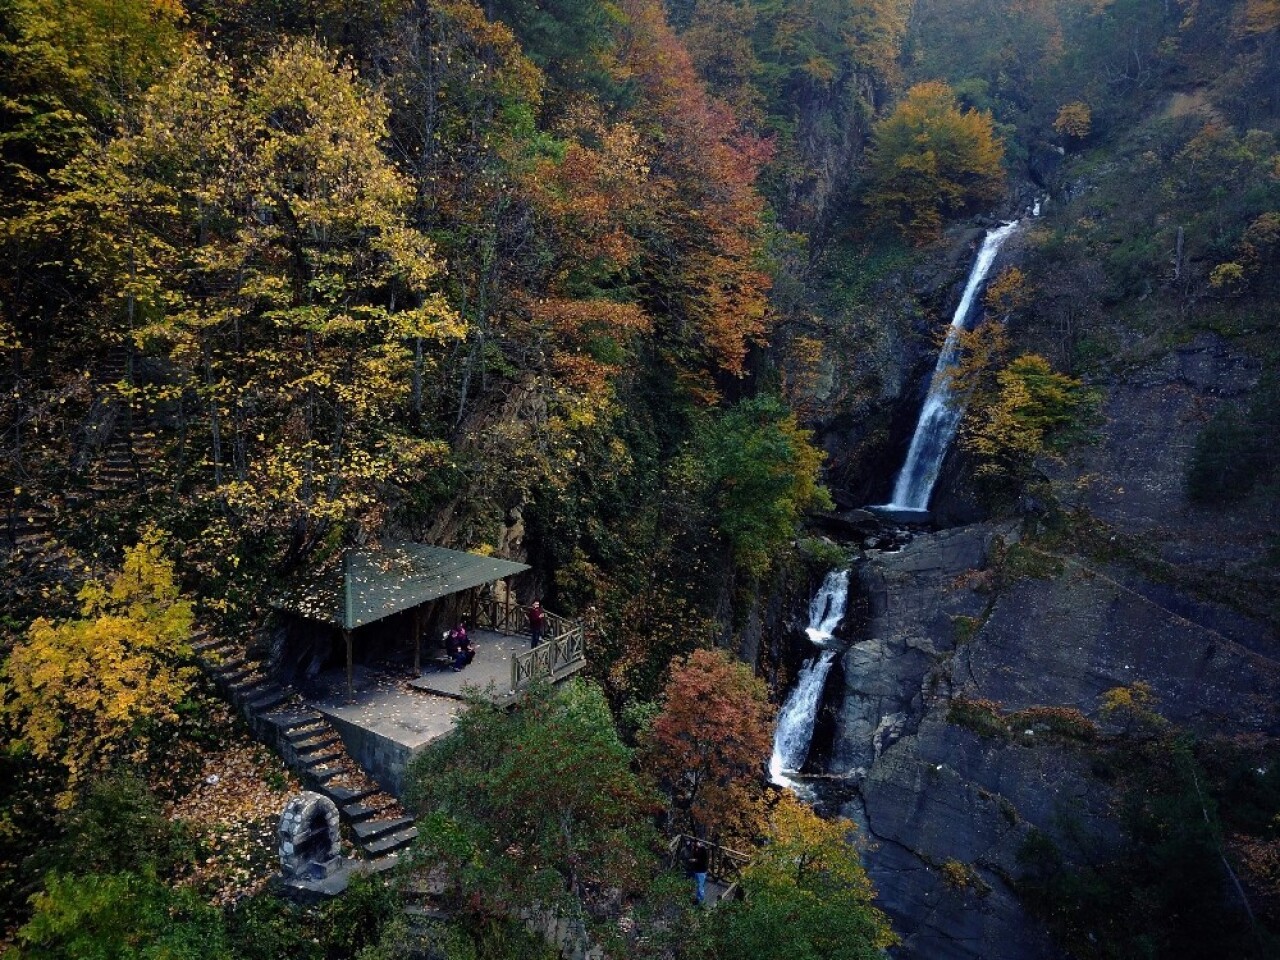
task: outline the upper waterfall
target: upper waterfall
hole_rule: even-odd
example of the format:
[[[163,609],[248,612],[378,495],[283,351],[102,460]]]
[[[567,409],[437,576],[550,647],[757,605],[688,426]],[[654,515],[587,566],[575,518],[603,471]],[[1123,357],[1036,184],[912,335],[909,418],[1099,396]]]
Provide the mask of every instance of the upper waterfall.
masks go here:
[[[963,399],[954,399],[947,374],[956,363],[959,350],[959,333],[966,328],[977,297],[1004,241],[1018,229],[1020,221],[1014,221],[987,232],[971,270],[961,301],[957,307],[935,367],[931,387],[919,417],[906,459],[897,479],[889,508],[926,511],[943,460],[955,433],[963,411]]]

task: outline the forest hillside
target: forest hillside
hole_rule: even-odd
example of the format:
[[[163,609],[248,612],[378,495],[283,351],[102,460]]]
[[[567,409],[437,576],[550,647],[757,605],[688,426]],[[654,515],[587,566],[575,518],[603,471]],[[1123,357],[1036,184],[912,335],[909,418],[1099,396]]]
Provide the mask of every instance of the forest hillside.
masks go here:
[[[489,958],[584,955],[630,957],[1267,957],[1280,950],[1280,352],[1280,6],[1271,0],[326,0],[0,0],[0,492],[5,599],[0,626],[0,943],[6,957]],[[443,730],[389,781],[361,768],[349,730],[309,719],[321,675],[342,673],[343,634],[292,619],[282,598],[405,541],[450,549],[524,570],[467,602],[440,602],[345,647],[348,696],[356,669],[411,697],[421,644],[488,602],[522,639],[535,599],[584,644],[580,675],[515,691],[508,710],[474,687],[439,709]],[[342,896],[298,904],[279,893],[281,811],[302,790],[331,798],[341,857],[365,865]],[[919,505],[900,501],[896,481],[930,402],[956,415]],[[692,903],[698,839],[712,852],[709,903]],[[782,778],[764,773],[797,723],[805,741]]]

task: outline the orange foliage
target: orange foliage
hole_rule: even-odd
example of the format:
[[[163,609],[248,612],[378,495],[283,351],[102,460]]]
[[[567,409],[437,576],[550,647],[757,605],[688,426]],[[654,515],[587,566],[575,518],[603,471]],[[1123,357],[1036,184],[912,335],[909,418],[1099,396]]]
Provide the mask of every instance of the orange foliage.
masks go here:
[[[648,732],[643,745],[644,762],[668,792],[675,806],[686,809],[693,827],[714,836],[745,836],[753,833],[760,812],[757,803],[760,793],[759,764],[771,747],[774,708],[769,704],[765,684],[746,666],[722,650],[698,650],[674,665],[663,696],[664,707]]]
[[[663,301],[669,312],[666,325],[658,331],[670,350],[687,364],[701,362],[737,376],[743,373],[746,354],[752,344],[764,344],[769,325],[766,296],[771,280],[760,267],[764,202],[754,186],[757,175],[772,154],[772,143],[741,131],[729,107],[709,96],[697,77],[690,56],[666,22],[661,6],[653,0],[628,0],[623,5],[628,21],[619,58],[625,72],[642,90],[635,123],[661,145],[653,160],[656,235],[645,253],[650,281],[664,292]]]

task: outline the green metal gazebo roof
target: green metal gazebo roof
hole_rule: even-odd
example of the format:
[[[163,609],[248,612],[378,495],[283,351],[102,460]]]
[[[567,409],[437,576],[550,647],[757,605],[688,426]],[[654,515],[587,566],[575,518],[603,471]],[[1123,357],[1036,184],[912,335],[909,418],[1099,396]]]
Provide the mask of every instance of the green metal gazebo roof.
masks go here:
[[[339,566],[290,593],[275,604],[277,608],[308,619],[352,630],[438,598],[463,591],[528,570],[528,565],[497,558],[404,541],[385,542],[380,549],[348,550]]]

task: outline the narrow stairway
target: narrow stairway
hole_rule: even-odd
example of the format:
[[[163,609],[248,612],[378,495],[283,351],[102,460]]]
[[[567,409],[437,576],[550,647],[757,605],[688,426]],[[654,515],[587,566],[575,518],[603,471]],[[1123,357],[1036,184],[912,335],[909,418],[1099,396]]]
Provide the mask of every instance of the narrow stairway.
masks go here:
[[[306,706],[296,691],[271,679],[262,663],[251,658],[241,644],[222,637],[201,637],[192,645],[204,669],[244,716],[255,736],[276,750],[307,787],[328,796],[337,806],[354,847],[376,872],[391,868],[417,835],[417,828],[397,800],[378,786],[349,755],[336,729],[318,712]]]

